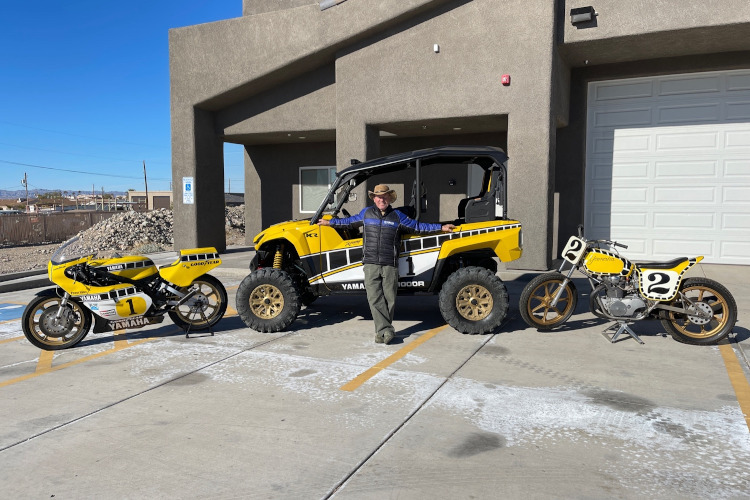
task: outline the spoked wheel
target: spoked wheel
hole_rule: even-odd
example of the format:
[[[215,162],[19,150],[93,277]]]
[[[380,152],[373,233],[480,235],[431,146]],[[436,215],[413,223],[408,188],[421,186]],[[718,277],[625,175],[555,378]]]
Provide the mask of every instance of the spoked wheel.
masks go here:
[[[676,339],[687,343],[703,345],[715,343],[727,336],[731,331],[737,319],[737,308],[735,300],[729,291],[722,285],[712,280],[705,278],[687,278],[683,283],[680,290],[683,295],[693,302],[696,308],[705,314],[688,315],[672,312],[668,312],[668,319],[662,320],[662,325]],[[678,296],[671,305],[679,307],[684,307],[688,305]]]
[[[478,267],[466,267],[459,269],[450,275],[443,285],[439,295],[439,306],[443,317],[448,324],[459,332],[466,334],[479,334],[490,333],[498,327],[506,317],[508,306],[508,297],[507,290],[502,280],[489,270]]]
[[[575,310],[578,298],[576,288],[572,281],[568,281],[554,307],[552,305],[553,300],[560,290],[566,277],[560,273],[554,272],[540,275],[530,281],[523,290],[520,300],[519,309],[522,317],[527,324],[540,330],[547,331],[563,324],[570,318]]]
[[[46,350],[59,350],[71,347],[80,342],[87,334],[91,325],[91,314],[76,302],[69,300],[60,312],[62,298],[55,296],[40,296],[31,301],[27,306],[22,316],[22,329],[25,336],[34,346]]]
[[[243,322],[249,327],[261,332],[276,332],[284,330],[296,319],[301,307],[300,293],[294,280],[290,274],[283,270],[265,268],[254,271],[242,280],[237,291],[236,300],[236,308]]]
[[[194,292],[188,300],[169,313],[170,317],[174,323],[184,330],[199,331],[208,329],[217,323],[225,314],[228,302],[227,293],[222,283],[211,275],[205,274],[193,281],[190,286],[180,290],[186,293]]]

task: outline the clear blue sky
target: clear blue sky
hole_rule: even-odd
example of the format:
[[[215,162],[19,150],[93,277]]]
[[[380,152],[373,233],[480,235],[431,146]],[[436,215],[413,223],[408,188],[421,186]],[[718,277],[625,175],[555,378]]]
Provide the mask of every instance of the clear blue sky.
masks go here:
[[[145,159],[149,190],[165,190],[170,188],[171,168],[168,29],[238,17],[242,14],[242,0],[131,0],[127,2],[91,0],[3,2],[0,18],[0,189],[21,189],[24,172],[28,175],[29,188],[92,191],[125,191],[129,188],[144,190],[143,163]],[[231,178],[231,191],[243,191],[242,149],[230,144],[225,155],[225,191]]]

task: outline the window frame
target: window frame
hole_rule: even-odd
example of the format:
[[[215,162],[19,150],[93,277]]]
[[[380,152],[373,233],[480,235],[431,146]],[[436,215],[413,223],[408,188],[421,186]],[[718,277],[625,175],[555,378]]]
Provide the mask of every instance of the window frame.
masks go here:
[[[328,170],[329,175],[326,191],[327,194],[336,179],[336,165],[323,165],[321,166],[305,166],[299,167],[299,172],[298,176],[299,180],[299,196],[298,201],[299,205],[298,208],[300,214],[315,214],[320,206],[320,203],[324,200],[319,200],[313,210],[305,210],[303,207],[303,187],[305,186],[302,179],[303,171],[314,170]]]

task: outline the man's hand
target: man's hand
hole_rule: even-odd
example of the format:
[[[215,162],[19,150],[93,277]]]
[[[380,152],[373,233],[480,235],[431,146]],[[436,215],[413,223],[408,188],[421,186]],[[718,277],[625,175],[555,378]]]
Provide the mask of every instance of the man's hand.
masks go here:
[[[452,232],[455,228],[456,226],[452,224],[446,224],[442,226],[441,230],[444,232]]]
[[[330,225],[330,221],[326,219],[319,219],[317,222],[318,225],[328,226]]]

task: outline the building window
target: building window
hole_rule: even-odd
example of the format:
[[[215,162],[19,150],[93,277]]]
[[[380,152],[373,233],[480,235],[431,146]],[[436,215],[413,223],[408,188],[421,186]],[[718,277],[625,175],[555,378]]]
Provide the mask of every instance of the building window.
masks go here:
[[[336,167],[300,167],[300,213],[313,213],[319,208],[320,204],[324,199],[336,177]]]

